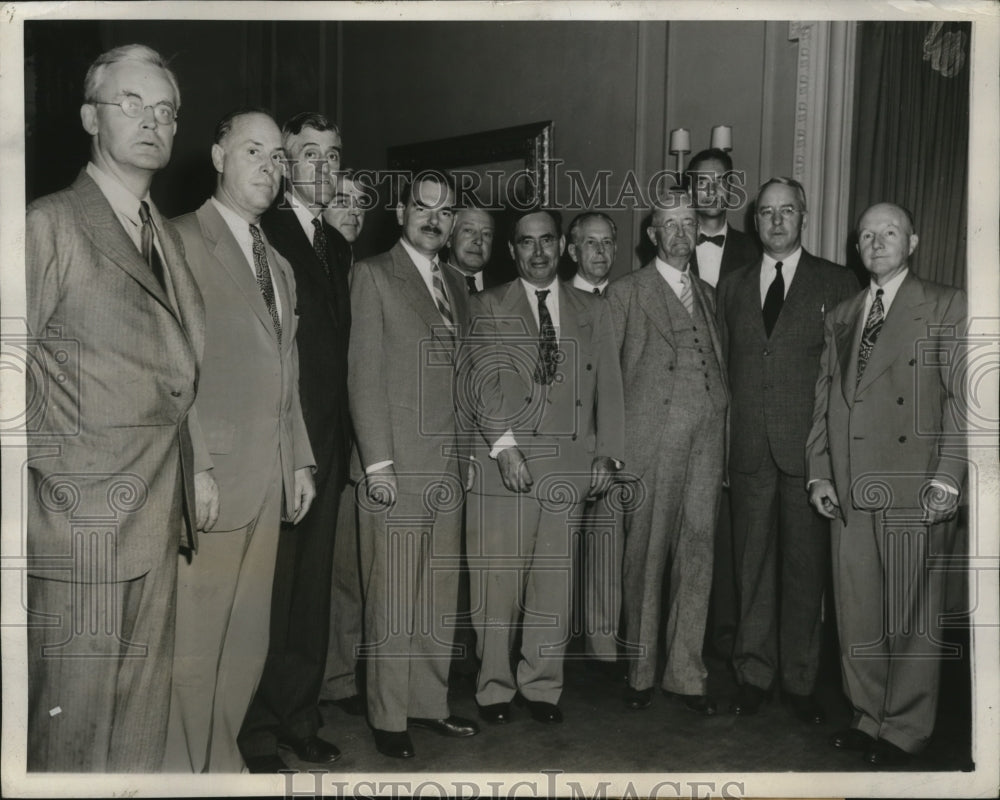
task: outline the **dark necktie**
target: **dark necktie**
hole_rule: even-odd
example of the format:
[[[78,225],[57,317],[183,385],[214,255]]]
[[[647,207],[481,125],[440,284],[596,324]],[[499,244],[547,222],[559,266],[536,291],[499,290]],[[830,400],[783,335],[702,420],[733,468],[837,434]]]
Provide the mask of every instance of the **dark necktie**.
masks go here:
[[[884,308],[882,300],[883,290],[878,288],[875,298],[872,303],[864,328],[858,354],[857,375],[856,385],[860,381],[883,325],[884,319]]]
[[[711,235],[699,234],[697,244],[700,245],[706,242],[711,243],[721,248],[724,246],[725,238],[725,234]]]
[[[763,307],[763,320],[767,336],[770,336],[780,314],[784,299],[784,282],[781,270],[784,263],[779,261],[775,265],[776,274],[766,294]]]
[[[602,295],[602,291],[600,288],[596,287],[593,290],[593,294],[598,296]]]
[[[472,295],[478,293],[475,277],[470,275],[466,275],[465,278],[468,288],[469,294]]]
[[[278,313],[272,281],[267,259],[265,246],[258,226],[251,224],[249,227],[251,232],[255,271],[257,283],[272,321],[279,345],[281,344],[282,332],[280,319]]]
[[[318,258],[329,275],[328,246],[327,239],[320,217],[315,217],[312,221],[314,232],[312,244],[315,252]]]
[[[554,325],[546,303],[546,298],[552,290],[535,290],[538,304],[539,328],[539,355],[534,374],[534,381],[541,385],[548,385],[552,383],[556,372],[558,347]]]
[[[141,200],[139,212],[141,223],[141,246],[142,254],[161,287],[165,289],[165,278],[163,266],[154,243],[154,228],[147,202]]]

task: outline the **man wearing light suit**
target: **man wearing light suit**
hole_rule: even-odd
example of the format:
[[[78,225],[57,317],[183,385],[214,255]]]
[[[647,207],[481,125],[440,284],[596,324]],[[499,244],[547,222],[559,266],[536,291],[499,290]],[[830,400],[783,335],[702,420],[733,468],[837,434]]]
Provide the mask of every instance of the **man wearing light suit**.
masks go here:
[[[28,386],[28,404],[44,396],[44,406],[27,419],[29,458],[27,471],[28,769],[61,772],[153,772],[162,768],[173,649],[178,545],[194,546],[195,530],[207,517],[196,518],[189,411],[195,399],[205,323],[203,303],[175,230],[158,212],[148,193],[153,177],[169,161],[180,100],[176,79],[159,54],[142,45],[127,45],[101,54],[86,74],[81,120],[92,141],[90,161],[70,188],[37,200],[28,208],[26,230],[26,291],[28,330],[35,339],[44,385]],[[102,633],[76,629],[78,618],[100,619]]]
[[[854,711],[851,726],[831,738],[837,749],[862,751],[868,765],[885,768],[903,765],[927,746],[935,721],[940,670],[940,616],[943,611],[943,571],[928,569],[927,556],[951,551],[947,543],[965,475],[965,395],[962,344],[967,313],[965,292],[919,279],[910,269],[910,258],[918,243],[910,213],[897,205],[882,202],[863,212],[858,224],[858,250],[871,278],[870,286],[828,313],[812,426],[806,450],[810,500],[818,512],[830,519],[834,586],[844,688]]]
[[[509,248],[521,278],[473,297],[469,358],[463,358],[460,383],[480,434],[473,453],[477,476],[468,502],[468,549],[473,617],[481,666],[476,695],[480,716],[491,723],[506,723],[510,717],[510,702],[518,692],[535,720],[549,724],[563,721],[558,703],[563,687],[563,658],[570,635],[573,529],[583,522],[585,503],[606,493],[624,453],[622,380],[609,310],[604,301],[558,282],[557,270],[565,242],[553,213],[537,210],[523,215],[515,226]],[[511,669],[510,653],[520,627],[521,647],[516,671]]]
[[[281,519],[296,524],[307,512],[314,495],[313,458],[299,402],[296,337],[297,303],[292,267],[265,240],[258,223],[278,192],[283,156],[279,129],[268,113],[258,110],[240,110],[226,115],[217,126],[211,157],[218,176],[215,194],[195,212],[175,220],[190,265],[205,299],[207,323],[204,365],[196,406],[204,444],[195,454],[196,482],[216,487],[217,520],[205,530],[196,559],[180,565],[178,581],[178,615],[167,766],[174,771],[240,772],[243,764],[236,737],[263,670],[267,651],[271,593]],[[250,771],[277,771],[276,757],[246,760]]]
[[[403,236],[388,252],[356,263],[351,275],[352,332],[349,351],[348,394],[357,443],[352,475],[358,484],[359,548],[365,599],[365,653],[367,657],[367,707],[377,749],[389,757],[408,758],[415,754],[407,727],[427,728],[443,736],[464,737],[479,733],[475,723],[449,714],[447,693],[458,592],[461,519],[466,469],[461,466],[454,396],[454,361],[468,318],[468,289],[437,257],[453,226],[454,189],[438,173],[424,172],[405,191],[396,209]]]
[[[651,705],[656,675],[662,587],[665,576],[669,583],[665,640],[666,665],[660,683],[665,692],[699,714],[714,715],[717,704],[707,693],[707,672],[701,656],[711,587],[714,534],[723,474],[728,392],[715,317],[714,290],[691,274],[689,263],[698,228],[696,213],[687,194],[672,192],[655,209],[647,233],[658,250],[653,263],[612,283],[608,290],[623,375],[625,398],[625,463],[635,482],[631,506],[625,513],[625,543],[622,580],[627,644],[640,648],[630,657],[629,684],[624,700],[631,709],[643,709]]]
[[[805,443],[810,428],[825,313],[857,291],[857,281],[846,268],[808,254],[801,246],[801,234],[808,220],[803,186],[790,178],[773,178],[762,185],[756,204],[756,223],[764,249],[763,257],[722,278],[717,290],[719,326],[731,389],[729,471],[739,618],[732,661],[739,689],[730,709],[740,716],[755,714],[777,680],[796,716],[809,723],[820,724],[826,716],[813,695],[819,663],[822,604],[828,568],[828,524],[810,506],[802,485]]]

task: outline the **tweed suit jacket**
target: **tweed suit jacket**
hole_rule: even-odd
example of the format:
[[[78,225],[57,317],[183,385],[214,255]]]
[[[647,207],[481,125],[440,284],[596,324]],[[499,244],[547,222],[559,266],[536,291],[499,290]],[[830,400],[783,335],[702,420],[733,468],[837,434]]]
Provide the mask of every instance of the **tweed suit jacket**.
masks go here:
[[[535,484],[531,490],[545,497],[547,492],[542,476],[549,475],[573,482],[581,501],[589,488],[591,463],[596,456],[624,460],[624,404],[621,375],[608,303],[564,283],[558,284],[560,325],[559,334],[560,361],[554,383],[544,387],[533,380],[538,354],[539,331],[520,278],[507,284],[476,294],[472,298],[468,357],[463,357],[459,384],[467,390],[475,408],[475,427],[480,434],[474,448],[475,461],[484,468],[476,489],[482,493],[503,496],[512,494],[503,484],[499,470],[488,457],[496,441],[509,429],[528,462]]]
[[[655,465],[663,429],[664,407],[672,401],[673,373],[676,362],[676,348],[671,320],[664,292],[673,292],[658,271],[654,262],[609,284],[606,296],[611,309],[617,347],[619,351],[625,398],[625,462],[628,473],[641,477],[647,469]],[[729,395],[720,338],[716,325],[715,291],[704,280],[691,281],[694,301],[699,306],[709,325],[708,333],[728,399]]]
[[[271,480],[277,475],[283,486],[286,514],[295,507],[294,470],[315,464],[299,401],[296,335],[297,317],[295,283],[290,265],[273,248],[267,246],[268,263],[282,310],[282,335],[280,345],[250,264],[220,213],[209,198],[197,211],[177,218],[174,223],[184,243],[187,259],[204,296],[207,322],[204,367],[196,405],[202,435],[196,439],[195,470],[212,469],[220,494],[219,516],[213,530],[226,531],[242,528],[257,516]]]
[[[140,576],[162,560],[166,538],[194,546],[193,459],[189,418],[199,381],[199,366],[204,340],[204,305],[176,232],[151,204],[150,210],[163,254],[167,288],[161,287],[94,180],[83,170],[70,188],[39,199],[28,207],[26,229],[26,289],[29,333],[36,338],[40,370],[28,374],[28,408],[41,403],[27,421],[30,462],[28,468],[28,553],[34,558],[69,557],[74,550],[70,518],[103,516],[116,531],[115,581]],[[31,574],[60,579],[60,574],[33,560]]]
[[[338,254],[344,251],[336,244],[341,235],[323,221],[328,243],[329,276],[293,210],[273,206],[262,216],[261,225],[270,243],[290,264],[294,274],[298,314],[297,345],[299,365],[299,394],[303,417],[317,464],[316,484],[321,487],[332,474],[339,484],[346,478],[351,445],[351,432],[347,398],[347,358],[350,327],[350,303],[347,276],[349,264],[340,264]]]
[[[963,377],[954,367],[963,363],[962,342],[968,306],[964,291],[925,281],[910,273],[903,281],[892,304],[860,382],[856,381],[858,348],[864,326],[865,290],[840,304],[827,316],[821,365],[816,387],[813,422],[807,445],[808,479],[832,480],[842,509],[876,510],[889,505],[898,508],[920,508],[920,493],[931,479],[960,489],[967,465],[961,454],[966,404]],[[949,444],[951,453],[941,449]]]
[[[717,287],[724,277],[760,257],[760,249],[754,237],[728,225],[726,237],[724,244]],[[697,251],[692,251],[690,262],[693,271],[698,275]]]
[[[389,251],[356,263],[351,272],[352,333],[350,340],[348,371],[348,395],[357,444],[350,471],[354,481],[364,476],[364,468],[383,461],[392,461],[397,475],[418,476],[416,483],[400,482],[400,492],[448,476],[458,478],[460,453],[455,407],[455,361],[457,344],[465,333],[468,317],[468,289],[451,270],[441,268],[458,330],[454,339],[449,333],[422,276],[399,241]]]
[[[760,258],[723,278],[717,287],[718,321],[732,395],[730,409],[730,468],[747,474],[757,471],[770,449],[779,468],[790,475],[805,475],[804,447],[812,422],[815,387],[823,345],[824,315],[857,291],[857,280],[849,270],[803,250],[775,327],[768,338],[764,328],[759,286],[762,262]]]

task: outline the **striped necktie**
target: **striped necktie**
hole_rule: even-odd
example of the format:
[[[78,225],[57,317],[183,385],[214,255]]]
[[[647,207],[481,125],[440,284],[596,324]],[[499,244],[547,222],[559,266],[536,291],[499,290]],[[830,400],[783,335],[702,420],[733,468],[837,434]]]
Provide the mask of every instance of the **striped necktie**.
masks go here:
[[[691,285],[691,276],[689,270],[685,270],[681,275],[682,292],[680,298],[688,313],[693,315],[693,295]]]
[[[875,298],[872,303],[864,328],[858,354],[857,374],[856,385],[859,384],[868,362],[884,322],[883,289],[878,289]]]
[[[455,332],[455,323],[452,309],[440,270],[439,263],[436,259],[432,262],[431,268],[433,292],[435,303],[442,318],[447,324],[453,335]]]

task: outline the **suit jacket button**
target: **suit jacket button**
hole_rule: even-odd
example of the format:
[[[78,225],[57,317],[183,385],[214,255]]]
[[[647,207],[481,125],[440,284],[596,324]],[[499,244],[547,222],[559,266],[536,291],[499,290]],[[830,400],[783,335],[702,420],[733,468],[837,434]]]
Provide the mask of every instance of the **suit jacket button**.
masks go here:
[[[525,403],[530,403],[532,398],[529,396],[525,397]]]
[[[763,351],[763,355],[766,356],[770,355],[770,350],[765,348]]]
[[[576,402],[576,406],[578,407],[582,407],[582,400],[577,400]]]
[[[592,366],[589,362],[586,366],[587,371],[588,370],[592,370]]]
[[[668,367],[668,371],[672,371],[674,370],[674,366],[673,365],[669,365]]]
[[[902,397],[898,397],[897,400],[897,404],[902,405],[904,404],[904,398]]]
[[[907,441],[907,437],[904,435],[905,436],[900,436],[898,440],[900,444],[901,443],[905,443]]]
[[[182,393],[177,390],[173,390],[169,393],[174,397],[180,397]]]
[[[572,442],[577,440],[577,436],[578,435],[574,434],[571,437]]]
[[[916,360],[915,359],[911,359],[909,362],[910,367],[911,366],[914,366],[916,362]]]

